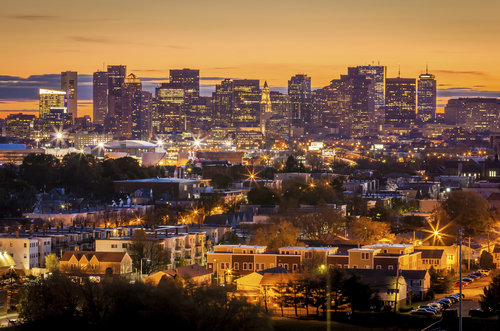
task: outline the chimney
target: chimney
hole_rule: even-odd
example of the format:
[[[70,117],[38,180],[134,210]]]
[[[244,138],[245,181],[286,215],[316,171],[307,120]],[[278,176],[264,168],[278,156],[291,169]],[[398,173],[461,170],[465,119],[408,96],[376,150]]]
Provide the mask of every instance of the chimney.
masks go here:
[[[178,229],[176,226],[175,230],[175,234],[178,235]]]
[[[165,229],[165,235],[167,238],[169,233],[168,229],[169,228]]]

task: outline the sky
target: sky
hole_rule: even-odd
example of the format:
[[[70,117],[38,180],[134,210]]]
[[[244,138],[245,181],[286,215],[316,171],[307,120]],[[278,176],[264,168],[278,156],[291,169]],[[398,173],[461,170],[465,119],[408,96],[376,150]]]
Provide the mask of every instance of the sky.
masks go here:
[[[500,9],[500,0],[422,0],[418,1],[384,0],[256,0],[252,1],[214,0],[169,1],[161,0],[74,0],[3,1],[0,16],[0,118],[13,111],[37,112],[37,92],[39,87],[58,88],[60,71],[78,70],[80,90],[79,115],[91,114],[91,73],[108,64],[126,64],[127,69],[143,79],[145,87],[151,90],[157,83],[166,79],[170,68],[198,68],[202,77],[202,94],[209,95],[215,84],[223,78],[243,78],[267,80],[272,90],[286,90],[287,80],[296,73],[305,73],[312,77],[312,86],[318,88],[346,73],[347,67],[374,63],[387,65],[389,78],[396,76],[400,67],[402,77],[416,77],[428,67],[437,77],[441,107],[448,97],[465,96],[485,96],[500,97],[500,21],[497,16]]]

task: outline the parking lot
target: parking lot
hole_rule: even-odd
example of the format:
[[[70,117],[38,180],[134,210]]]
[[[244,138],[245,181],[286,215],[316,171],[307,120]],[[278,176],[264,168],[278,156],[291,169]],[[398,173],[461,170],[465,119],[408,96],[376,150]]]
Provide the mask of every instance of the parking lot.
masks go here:
[[[480,307],[479,301],[480,299],[480,295],[483,294],[483,288],[488,285],[491,281],[491,276],[486,276],[478,279],[467,286],[463,287],[463,293],[465,297],[462,303],[462,310],[463,316],[468,316],[470,309],[476,309]],[[458,311],[459,307],[459,303],[455,303],[448,309],[455,309]],[[455,286],[453,293],[459,293],[459,289]],[[447,295],[441,295],[438,297],[443,297]]]

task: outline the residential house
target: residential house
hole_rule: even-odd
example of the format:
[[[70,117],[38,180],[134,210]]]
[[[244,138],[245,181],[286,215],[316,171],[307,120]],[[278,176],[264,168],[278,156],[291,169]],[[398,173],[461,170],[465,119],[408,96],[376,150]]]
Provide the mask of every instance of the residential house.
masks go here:
[[[127,277],[131,275],[132,271],[132,260],[126,252],[106,252],[84,251],[66,251],[63,255],[59,262],[61,272],[69,274],[78,275],[84,274],[95,277],[99,279],[104,276],[108,277],[123,276]]]

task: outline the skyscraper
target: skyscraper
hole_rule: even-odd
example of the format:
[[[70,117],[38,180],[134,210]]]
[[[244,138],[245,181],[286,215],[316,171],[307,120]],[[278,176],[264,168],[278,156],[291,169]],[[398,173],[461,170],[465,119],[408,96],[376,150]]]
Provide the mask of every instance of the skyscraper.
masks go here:
[[[108,110],[108,73],[105,71],[98,71],[93,73],[93,121],[95,124],[104,125]]]
[[[71,71],[67,71],[65,72],[61,72],[61,90],[66,91],[67,95],[67,107],[68,113],[72,115],[73,122],[77,115],[78,90],[78,76],[77,72]]]
[[[311,105],[311,78],[304,74],[298,74],[290,78],[288,82],[288,94],[290,98],[292,105],[292,124],[298,126],[302,126],[309,123],[310,119]]]
[[[194,98],[198,98],[199,96],[200,85],[199,70],[191,69],[174,69],[170,71],[170,83],[181,87],[185,90],[185,94],[189,99]]]
[[[214,125],[224,127],[258,127],[260,120],[260,111],[261,93],[259,84],[259,80],[252,80],[244,79],[238,80],[226,79],[216,86],[216,90],[213,94]]]
[[[385,106],[385,123],[398,127],[409,127],[415,123],[416,113],[416,79],[410,78],[390,78],[386,79]]]
[[[436,109],[436,101],[437,97],[436,88],[436,81],[434,75],[430,74],[426,71],[426,73],[419,76],[418,84],[417,89],[418,101],[417,105],[418,107],[417,118],[418,122],[424,123],[431,122],[435,121]]]
[[[132,111],[131,120],[132,118],[132,139],[145,140],[149,140],[151,137],[151,124],[152,96],[151,92],[145,91],[136,91],[133,96]]]
[[[122,113],[121,105],[126,74],[126,66],[120,65],[108,65],[107,69],[108,79],[108,105],[107,118],[108,130],[116,134],[119,131],[117,125],[119,125],[121,113]]]
[[[371,92],[370,98],[373,99],[373,112],[376,118],[382,121],[384,117],[385,93],[385,84],[386,66],[373,66],[357,66],[356,70],[358,74],[362,74],[369,78],[373,81],[373,89]]]
[[[66,91],[46,89],[39,89],[39,117],[42,118],[49,113],[51,108],[57,108],[66,107],[67,94]]]
[[[139,78],[131,72],[125,79],[123,86],[121,105],[119,113],[115,108],[115,116],[117,132],[117,135],[124,138],[132,138],[132,115],[134,112],[140,112],[141,104],[141,99],[142,85]]]
[[[457,99],[449,99],[445,109],[445,123],[451,125],[455,125],[468,130],[485,131],[496,131],[500,130],[500,122],[497,120],[500,115],[500,99],[492,98],[459,98]]]

